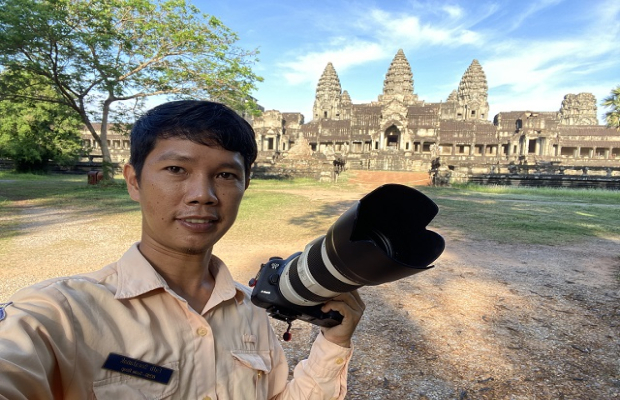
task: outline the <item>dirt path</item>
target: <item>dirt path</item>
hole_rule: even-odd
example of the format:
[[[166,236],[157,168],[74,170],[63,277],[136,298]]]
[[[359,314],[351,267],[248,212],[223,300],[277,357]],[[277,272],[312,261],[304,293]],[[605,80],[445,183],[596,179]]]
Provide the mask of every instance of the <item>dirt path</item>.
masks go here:
[[[470,241],[457,232],[443,231],[448,248],[432,269],[412,277],[377,287],[365,287],[360,290],[369,307],[355,337],[356,350],[349,373],[349,399],[620,399],[620,242],[604,238],[585,240],[577,246],[498,245],[492,242]],[[132,243],[138,239],[139,219],[135,216],[93,216],[69,209],[55,210],[33,207],[24,202],[19,211],[23,230],[0,255],[0,302],[21,287],[48,277],[89,271],[117,258]],[[235,277],[242,282],[255,274],[258,264],[273,255],[274,249],[266,248],[258,240],[223,242],[217,252],[230,266]],[[293,325],[294,341],[283,344],[292,363],[305,356],[316,328],[300,322]],[[361,185],[360,190],[337,194],[322,191],[296,192],[326,202],[358,199],[368,188]],[[301,237],[282,250],[301,250],[309,238]],[[101,231],[108,233],[106,244],[101,243]],[[277,331],[284,332],[283,324],[274,322]]]

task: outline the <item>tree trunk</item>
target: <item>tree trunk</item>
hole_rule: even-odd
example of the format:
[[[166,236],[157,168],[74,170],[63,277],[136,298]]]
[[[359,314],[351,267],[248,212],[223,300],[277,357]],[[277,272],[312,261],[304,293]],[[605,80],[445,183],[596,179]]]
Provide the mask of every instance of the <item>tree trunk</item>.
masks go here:
[[[110,109],[110,106],[112,102],[110,99],[106,99],[103,105],[102,119],[101,123],[100,138],[100,143],[102,154],[102,161],[103,177],[104,181],[108,180],[112,180],[114,176],[114,166],[113,166],[107,140],[108,125],[108,121]]]
[[[104,175],[104,180],[109,180],[113,179],[114,173],[114,168],[112,163],[108,145],[107,140],[107,119],[105,123],[102,122],[101,131],[99,135],[88,118],[83,116],[83,122],[85,123],[86,127],[92,136],[95,140],[101,150],[102,154],[102,171]]]

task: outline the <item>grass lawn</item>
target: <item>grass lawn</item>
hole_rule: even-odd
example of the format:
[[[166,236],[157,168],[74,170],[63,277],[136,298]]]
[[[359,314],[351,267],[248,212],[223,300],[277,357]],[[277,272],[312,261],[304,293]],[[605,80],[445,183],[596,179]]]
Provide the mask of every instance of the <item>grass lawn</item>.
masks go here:
[[[585,237],[620,237],[620,192],[597,190],[463,186],[447,188],[417,187],[439,204],[440,212],[431,225],[435,228],[457,230],[467,237],[498,242],[551,245],[576,242]],[[337,184],[324,183],[304,179],[300,180],[253,180],[242,205],[234,235],[252,233],[256,238],[267,237],[271,231],[278,230],[282,239],[322,231],[353,203],[328,200],[308,202],[308,195],[320,191],[334,192],[351,190],[353,186],[344,179]],[[123,213],[139,213],[139,206],[128,198],[123,180],[119,179],[113,184],[105,186],[89,186],[85,175],[29,175],[0,172],[0,249],[3,241],[8,241],[21,229],[12,217],[19,208],[28,205],[58,208],[66,207],[99,215],[111,215]]]

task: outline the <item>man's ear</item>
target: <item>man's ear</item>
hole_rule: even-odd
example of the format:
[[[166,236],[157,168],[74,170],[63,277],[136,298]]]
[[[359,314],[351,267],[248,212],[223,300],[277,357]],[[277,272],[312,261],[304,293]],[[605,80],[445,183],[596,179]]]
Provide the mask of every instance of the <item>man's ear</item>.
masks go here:
[[[127,185],[127,189],[131,199],[137,202],[140,202],[140,190],[138,180],[135,169],[131,164],[128,163],[123,166],[123,175]]]

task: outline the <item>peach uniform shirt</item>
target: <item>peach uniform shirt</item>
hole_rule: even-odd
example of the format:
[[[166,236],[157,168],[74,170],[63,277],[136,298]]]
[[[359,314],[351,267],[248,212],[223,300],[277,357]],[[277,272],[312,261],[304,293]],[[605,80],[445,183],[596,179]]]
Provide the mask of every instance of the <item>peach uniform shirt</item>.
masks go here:
[[[319,334],[307,359],[296,365],[293,380],[287,384],[288,368],[283,350],[270,325],[266,312],[250,303],[249,289],[235,282],[223,262],[213,256],[211,270],[216,279],[213,294],[201,313],[194,311],[184,299],[175,294],[141,254],[135,244],[119,260],[96,272],[74,277],[53,279],[19,291],[9,300],[13,303],[3,308],[6,314],[0,325],[0,399],[64,399],[73,400],[96,399],[232,399],[343,399],[346,392],[347,367],[352,351],[329,342]]]

